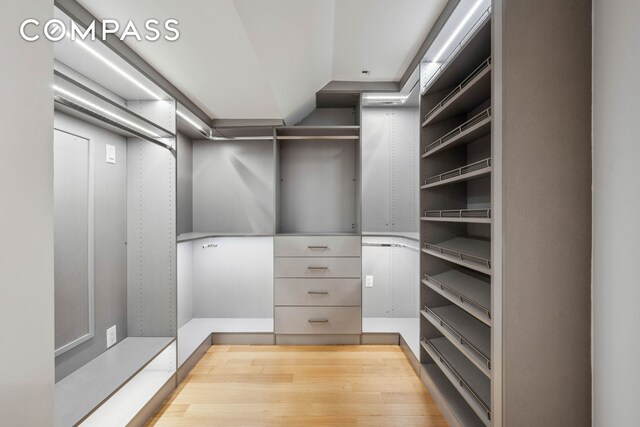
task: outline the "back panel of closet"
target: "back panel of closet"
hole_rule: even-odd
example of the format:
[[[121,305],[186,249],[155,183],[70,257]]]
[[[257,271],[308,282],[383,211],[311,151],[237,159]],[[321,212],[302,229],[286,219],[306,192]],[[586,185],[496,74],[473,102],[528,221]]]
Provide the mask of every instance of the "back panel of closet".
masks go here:
[[[273,145],[271,141],[202,141],[193,141],[193,232],[212,232],[250,234],[274,234],[274,160]]]

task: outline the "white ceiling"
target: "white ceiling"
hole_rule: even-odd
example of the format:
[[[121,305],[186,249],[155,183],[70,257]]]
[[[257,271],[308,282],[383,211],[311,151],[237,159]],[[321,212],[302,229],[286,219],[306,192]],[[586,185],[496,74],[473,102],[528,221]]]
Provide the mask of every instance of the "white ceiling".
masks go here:
[[[289,124],[295,124],[315,107],[315,93],[331,80],[398,81],[445,5],[447,0],[192,0],[186,1],[164,0],[78,0],[98,18],[117,19],[122,23],[132,18],[138,28],[143,29],[145,19],[154,18],[162,21],[173,17],[179,21],[180,39],[176,41],[139,42],[130,38],[126,41],[132,48],[211,116],[229,119],[284,119]],[[370,76],[362,75],[361,70],[370,70]]]

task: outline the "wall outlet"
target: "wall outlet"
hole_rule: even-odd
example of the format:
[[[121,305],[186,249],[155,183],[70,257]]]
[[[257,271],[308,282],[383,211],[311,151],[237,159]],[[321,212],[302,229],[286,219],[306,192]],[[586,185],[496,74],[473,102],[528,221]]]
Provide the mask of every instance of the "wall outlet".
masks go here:
[[[367,275],[365,281],[365,287],[369,288],[373,287],[373,276],[371,275]]]
[[[115,344],[116,344],[117,336],[116,331],[116,325],[114,325],[106,330],[106,331],[107,349]]]
[[[108,163],[115,164],[116,162],[116,148],[114,145],[106,144],[106,156],[105,161]]]

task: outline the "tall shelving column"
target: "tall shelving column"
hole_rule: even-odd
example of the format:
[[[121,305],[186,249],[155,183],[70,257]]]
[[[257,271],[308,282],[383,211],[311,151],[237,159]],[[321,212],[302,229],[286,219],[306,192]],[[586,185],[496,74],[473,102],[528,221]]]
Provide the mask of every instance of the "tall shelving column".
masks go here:
[[[420,237],[421,241],[421,323],[420,327],[422,378],[450,422],[464,426],[491,425],[491,382],[492,376],[491,353],[491,273],[492,202],[491,189],[492,170],[491,115],[491,24],[488,18],[476,28],[464,44],[427,85],[421,95],[421,157],[420,161],[421,209]]]

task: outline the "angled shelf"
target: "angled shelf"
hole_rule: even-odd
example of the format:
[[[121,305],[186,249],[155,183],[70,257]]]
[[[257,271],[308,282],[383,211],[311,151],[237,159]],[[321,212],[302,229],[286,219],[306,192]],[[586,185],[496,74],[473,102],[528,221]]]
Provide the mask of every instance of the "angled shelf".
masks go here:
[[[491,223],[491,209],[459,209],[455,210],[426,210],[421,218],[422,221],[456,222],[469,223]]]
[[[68,376],[55,384],[55,426],[67,426],[76,425],[92,412],[132,378],[176,339],[172,337],[128,337],[123,340]]]
[[[421,312],[424,317],[430,322],[447,338],[477,367],[489,378],[491,374],[491,359],[490,336],[491,332],[490,327],[481,322],[456,305],[447,305],[443,306],[430,308],[425,306]]]
[[[490,406],[491,384],[490,380],[479,370],[454,346],[445,338],[435,338],[433,339],[424,339],[421,343],[426,352],[430,355],[441,370],[451,383],[474,411],[487,426],[491,423],[491,411]]]
[[[448,271],[430,276],[425,274],[422,283],[437,292],[475,317],[487,325],[491,327],[491,285],[489,281],[482,280],[457,270],[448,270]]]
[[[425,147],[422,158],[425,158],[437,153],[462,145],[475,141],[484,136],[490,134],[492,119],[492,109],[490,107],[465,122],[430,144]]]
[[[458,84],[482,61],[491,55],[491,19],[489,18],[481,22],[469,35],[458,51],[450,58],[446,62],[427,83],[423,91],[422,95],[428,95],[439,92]]]
[[[441,242],[432,244],[426,242],[422,251],[428,254],[457,264],[488,275],[491,275],[491,263],[490,259],[491,249],[491,244],[489,240],[476,238],[462,237],[458,237]]]
[[[491,60],[491,56],[483,62],[467,77],[425,115],[422,127],[454,117],[462,114],[466,114],[485,101],[491,98],[491,73],[492,69]]]
[[[492,170],[491,163],[491,158],[487,158],[441,174],[430,177],[425,179],[425,182],[421,189],[425,189],[432,188],[437,186],[466,181],[482,177],[490,174]]]
[[[479,427],[487,425],[476,413],[462,396],[459,391],[436,363],[427,363],[421,365],[422,369],[422,379],[429,391],[436,401],[443,400],[443,402],[461,426],[468,427]],[[420,345],[424,348],[422,341]]]

